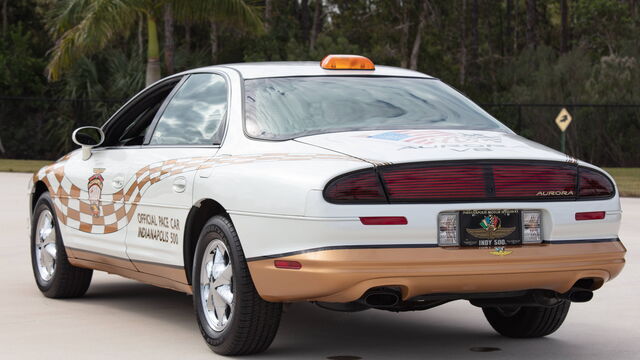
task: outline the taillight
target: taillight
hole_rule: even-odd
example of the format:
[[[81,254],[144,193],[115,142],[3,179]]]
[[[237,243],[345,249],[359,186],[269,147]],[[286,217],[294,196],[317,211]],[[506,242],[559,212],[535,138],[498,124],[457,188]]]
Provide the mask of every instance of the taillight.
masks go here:
[[[583,167],[580,167],[579,174],[579,192],[578,194],[580,198],[592,198],[611,197],[614,193],[614,185],[605,175],[597,171]]]
[[[480,198],[485,198],[485,181],[483,175],[483,167],[478,165],[456,166],[425,166],[421,164],[405,167],[384,169],[380,171],[383,180],[391,202],[420,201],[457,200]]]
[[[383,166],[376,169],[368,169],[341,176],[331,181],[324,190],[325,200],[334,203],[435,203],[458,202],[524,201],[568,201],[601,199],[613,197],[615,190],[614,185],[607,176],[596,170],[578,166],[574,163],[568,163],[537,161],[472,161],[417,163]]]
[[[593,212],[580,212],[575,214],[575,220],[579,221],[588,220],[599,220],[604,219],[606,215],[606,211],[597,211]]]
[[[385,194],[377,174],[372,168],[364,171],[360,171],[343,176],[333,180],[327,185],[324,192],[324,196],[327,201],[334,203],[387,203]]]
[[[407,225],[408,223],[406,217],[402,216],[383,216],[379,217],[360,217],[360,220],[363,225]]]
[[[495,197],[500,198],[521,199],[528,198],[532,199],[553,198],[575,198],[576,192],[576,183],[577,169],[575,165],[562,165],[498,165],[492,166],[493,170],[493,179],[495,186]]]

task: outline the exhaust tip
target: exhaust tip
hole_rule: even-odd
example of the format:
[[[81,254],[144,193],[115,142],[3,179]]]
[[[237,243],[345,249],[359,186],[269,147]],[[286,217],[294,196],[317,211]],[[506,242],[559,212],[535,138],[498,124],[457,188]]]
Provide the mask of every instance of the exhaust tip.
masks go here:
[[[593,292],[588,290],[577,290],[572,292],[569,296],[569,300],[573,302],[581,303],[590,301],[593,297]]]
[[[391,307],[397,305],[399,301],[399,296],[397,293],[390,291],[389,292],[385,291],[376,291],[365,295],[364,300],[365,304],[371,307]]]

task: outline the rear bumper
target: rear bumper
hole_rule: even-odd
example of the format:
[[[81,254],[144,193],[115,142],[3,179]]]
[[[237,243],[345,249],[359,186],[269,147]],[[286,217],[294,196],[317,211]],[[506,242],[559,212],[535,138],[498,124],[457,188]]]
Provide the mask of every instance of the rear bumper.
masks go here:
[[[501,256],[493,254],[494,249],[460,249],[432,247],[359,247],[320,249],[265,258],[251,259],[248,264],[257,291],[265,300],[277,302],[300,301],[349,302],[359,299],[369,288],[383,286],[395,286],[400,288],[404,300],[420,295],[444,293],[480,293],[514,291],[533,289],[545,289],[563,293],[567,291],[579,280],[585,278],[594,279],[594,290],[619,274],[624,265],[625,247],[616,239],[558,242],[507,248],[510,254]],[[275,259],[299,261],[302,265],[301,270],[279,269],[274,266]]]

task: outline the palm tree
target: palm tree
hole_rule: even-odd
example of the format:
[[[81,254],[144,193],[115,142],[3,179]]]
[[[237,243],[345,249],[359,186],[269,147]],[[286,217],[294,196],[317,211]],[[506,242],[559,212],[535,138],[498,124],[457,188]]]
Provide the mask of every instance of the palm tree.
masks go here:
[[[261,31],[262,23],[254,7],[249,5],[243,0],[62,0],[57,2],[52,12],[49,28],[56,40],[55,45],[51,50],[51,59],[47,67],[47,74],[50,80],[58,80],[81,56],[93,54],[103,49],[116,37],[127,33],[134,25],[141,14],[145,17],[148,31],[147,48],[146,83],[148,85],[160,79],[160,48],[158,40],[157,21],[162,15],[165,4],[170,4],[179,18],[186,18],[197,21],[208,21],[212,19],[222,19],[236,23],[255,31]]]

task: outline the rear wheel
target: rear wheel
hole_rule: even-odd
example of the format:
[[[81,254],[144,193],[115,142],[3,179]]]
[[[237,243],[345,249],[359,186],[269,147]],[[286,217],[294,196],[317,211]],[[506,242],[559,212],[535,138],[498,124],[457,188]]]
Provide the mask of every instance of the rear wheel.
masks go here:
[[[72,266],[68,261],[58,223],[49,193],[44,193],[39,198],[33,214],[31,228],[31,252],[32,266],[37,286],[45,296],[52,298],[63,298],[80,297],[86,292],[90,284],[93,270]]]
[[[556,331],[563,323],[568,313],[570,306],[570,301],[563,301],[557,305],[552,307],[545,307],[539,306],[533,307],[525,306],[517,308],[501,308],[489,307],[483,308],[484,315],[492,327],[499,333],[504,336],[515,338],[533,338],[546,336]]]
[[[269,347],[275,336],[279,325],[282,308],[282,304],[266,302],[258,294],[253,284],[236,231],[230,220],[222,216],[215,216],[206,223],[201,233],[196,248],[192,276],[194,306],[202,336],[213,351],[223,355],[242,355],[263,352]]]

